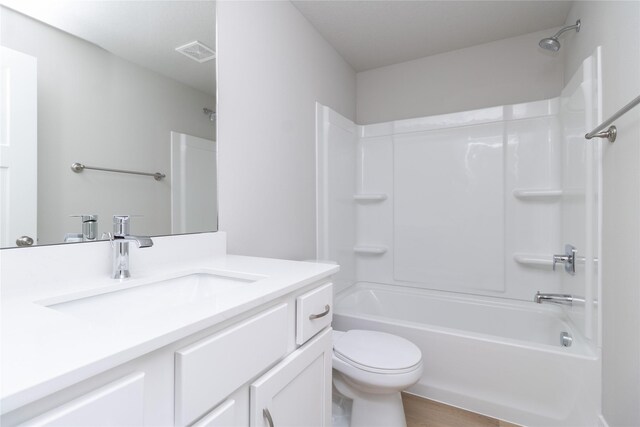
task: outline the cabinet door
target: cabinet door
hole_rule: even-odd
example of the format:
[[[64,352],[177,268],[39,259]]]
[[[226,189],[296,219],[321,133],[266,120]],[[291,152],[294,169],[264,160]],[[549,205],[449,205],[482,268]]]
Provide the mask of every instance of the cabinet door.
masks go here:
[[[257,427],[283,427],[287,426],[296,427],[304,426],[308,427],[331,426],[331,401],[332,349],[331,328],[328,328],[313,339],[290,355],[251,385],[250,392],[250,425]]]
[[[122,426],[138,427],[144,425],[144,373],[134,373],[117,381],[113,382],[29,421],[21,425],[30,427],[41,426],[79,427]]]

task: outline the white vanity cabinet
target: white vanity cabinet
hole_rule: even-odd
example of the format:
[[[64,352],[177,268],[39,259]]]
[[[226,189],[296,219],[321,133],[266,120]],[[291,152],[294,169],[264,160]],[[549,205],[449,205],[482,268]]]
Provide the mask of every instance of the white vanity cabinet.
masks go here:
[[[270,426],[262,411],[271,413],[276,426],[330,426],[331,419],[331,352],[332,285],[322,280],[265,302],[261,305],[215,325],[210,326],[141,356],[2,415],[0,425],[55,426],[192,426],[197,427]]]
[[[278,305],[234,326],[179,350],[176,354],[176,425],[185,426],[195,422],[194,426],[293,426],[331,426],[331,367],[332,344],[331,331],[333,284],[327,283],[295,295]],[[203,416],[204,410],[220,403]],[[236,388],[235,396],[228,395]],[[229,425],[223,423],[233,420]]]

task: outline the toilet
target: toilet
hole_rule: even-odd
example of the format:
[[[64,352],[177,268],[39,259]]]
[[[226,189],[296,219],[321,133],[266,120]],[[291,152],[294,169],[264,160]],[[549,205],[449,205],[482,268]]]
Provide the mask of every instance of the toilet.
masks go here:
[[[422,355],[420,349],[413,343],[403,338],[387,333],[364,330],[351,330],[343,332],[333,330],[333,384],[338,393],[352,400],[351,418],[350,427],[366,427],[383,426],[406,427],[406,422],[400,392],[418,381],[423,372]]]

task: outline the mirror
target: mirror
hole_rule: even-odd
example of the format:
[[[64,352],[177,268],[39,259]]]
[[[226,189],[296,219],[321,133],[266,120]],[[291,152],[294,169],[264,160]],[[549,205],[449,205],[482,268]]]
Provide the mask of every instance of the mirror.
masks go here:
[[[215,60],[215,1],[156,1],[2,0],[0,8],[0,37],[2,70],[0,142],[0,247],[26,246],[29,238],[37,245],[93,240],[112,230],[112,215],[131,214],[131,234],[153,236],[217,230],[217,208],[215,122],[216,98]]]

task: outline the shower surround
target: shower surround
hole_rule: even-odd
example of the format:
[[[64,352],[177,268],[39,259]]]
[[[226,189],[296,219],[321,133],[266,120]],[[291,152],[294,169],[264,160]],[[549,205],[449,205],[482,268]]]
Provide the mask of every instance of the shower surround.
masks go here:
[[[585,130],[600,120],[599,51],[585,61],[558,98],[363,126],[358,126],[324,106],[317,106],[317,144],[318,258],[338,261],[341,266],[337,287],[336,327],[388,330],[411,339],[422,347],[427,365],[433,353],[434,369],[425,369],[425,376],[412,392],[515,422],[553,425],[594,419],[599,410],[583,411],[599,401],[598,257],[600,221],[600,144],[584,140]],[[538,290],[544,293],[567,293],[584,300],[569,307],[555,307],[545,312],[567,327],[552,328],[558,339],[538,344],[529,337],[551,333],[535,316],[512,318],[521,330],[519,337],[497,340],[490,331],[481,339],[462,324],[511,322],[503,315],[542,308],[531,301]],[[585,390],[565,402],[572,407],[545,411],[547,417],[529,418],[536,413],[535,393],[521,402],[535,400],[530,407],[508,401],[518,389],[537,390],[541,403],[559,378],[572,390]],[[476,347],[479,359],[493,355],[510,374],[495,390],[489,386],[491,376],[465,376],[465,381],[456,383],[453,371],[488,368],[473,355]],[[424,296],[425,311],[434,297],[452,300],[455,316],[420,316],[420,302]],[[576,275],[568,274],[561,263],[553,270],[553,254],[564,254],[565,243],[578,248]],[[452,299],[462,297],[486,306],[480,319]],[[560,346],[560,332],[571,332],[577,345],[572,351]],[[526,354],[527,363],[509,363],[517,351]],[[511,304],[511,310],[490,310],[492,300],[502,308]],[[476,406],[480,395],[488,396],[489,405]],[[453,373],[437,377],[438,387],[434,387],[434,371]],[[531,373],[536,366],[554,377]],[[395,288],[405,299],[390,296]],[[465,322],[455,322],[457,316],[464,316]],[[481,344],[466,341],[470,335]],[[382,284],[383,292],[372,284]],[[463,390],[477,391],[467,396]]]

